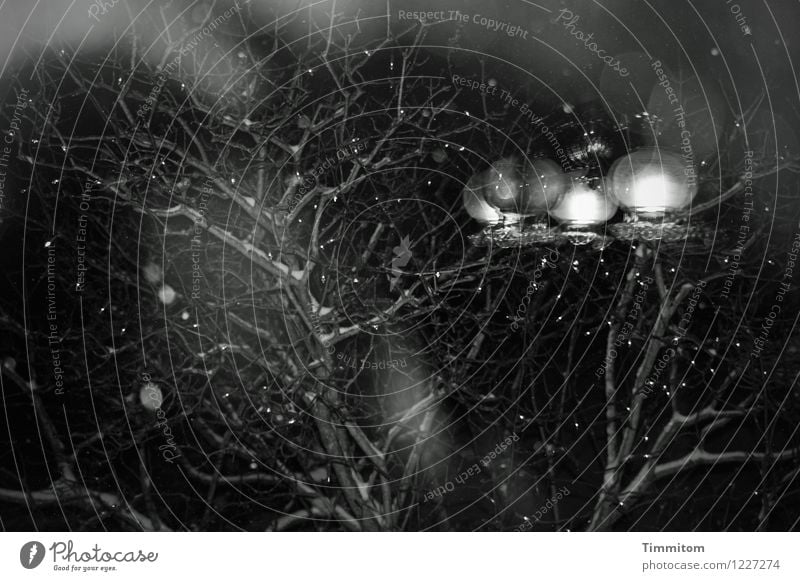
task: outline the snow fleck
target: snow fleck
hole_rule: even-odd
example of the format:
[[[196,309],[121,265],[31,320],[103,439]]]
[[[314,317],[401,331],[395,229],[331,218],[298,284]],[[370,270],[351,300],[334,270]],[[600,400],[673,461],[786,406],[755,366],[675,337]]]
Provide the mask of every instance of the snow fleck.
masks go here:
[[[158,297],[161,302],[166,305],[170,305],[176,300],[177,294],[175,290],[169,285],[165,284],[160,289],[158,293]]]
[[[146,281],[152,284],[155,284],[161,281],[163,277],[163,272],[160,266],[154,262],[150,262],[142,268],[143,275]]]
[[[140,402],[144,408],[150,411],[155,411],[161,407],[163,403],[163,395],[159,386],[152,382],[146,382],[141,388],[139,394]]]

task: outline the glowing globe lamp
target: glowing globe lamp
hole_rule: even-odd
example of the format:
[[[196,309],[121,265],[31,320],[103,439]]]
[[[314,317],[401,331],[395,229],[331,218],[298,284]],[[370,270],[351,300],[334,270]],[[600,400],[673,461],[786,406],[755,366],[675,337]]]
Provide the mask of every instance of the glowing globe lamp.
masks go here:
[[[609,173],[610,186],[615,198],[626,211],[624,222],[612,225],[610,229],[617,238],[624,240],[647,240],[680,241],[699,234],[700,230],[675,218],[675,214],[690,203],[697,192],[697,180],[694,165],[676,153],[654,147],[638,149],[614,162]]]
[[[585,177],[572,177],[570,188],[552,210],[550,214],[561,223],[561,234],[574,244],[587,244],[597,239],[599,235],[594,230],[598,225],[602,224],[614,216],[618,208],[617,202],[605,194],[602,188],[593,189]]]
[[[563,224],[580,227],[592,227],[603,223],[612,217],[617,211],[617,203],[598,189],[592,189],[584,180],[573,180],[572,186],[556,206],[551,209],[551,215]]]
[[[633,152],[615,161],[609,173],[611,188],[614,196],[622,207],[640,217],[659,216],[679,210],[690,203],[697,191],[697,181],[693,165],[689,162],[685,162],[678,154],[658,148],[644,148]]]
[[[556,164],[544,159],[521,162],[513,155],[498,160],[489,168],[470,179],[463,193],[463,202],[469,215],[486,226],[482,232],[471,237],[472,242],[479,246],[496,245],[501,248],[550,242],[554,239],[548,220],[547,212],[563,194],[567,180]]]

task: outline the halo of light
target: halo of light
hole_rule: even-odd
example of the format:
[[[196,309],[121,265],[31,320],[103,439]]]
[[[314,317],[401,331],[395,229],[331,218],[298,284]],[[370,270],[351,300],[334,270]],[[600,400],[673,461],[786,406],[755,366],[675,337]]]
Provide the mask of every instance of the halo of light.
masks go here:
[[[637,150],[615,161],[609,173],[612,194],[621,206],[638,214],[657,214],[677,210],[687,205],[697,192],[697,181],[694,166],[675,153],[658,148],[649,147]]]
[[[556,205],[551,209],[550,214],[562,224],[580,227],[590,227],[603,223],[613,217],[618,207],[616,201],[601,190],[590,188],[585,180],[573,178],[570,188]]]

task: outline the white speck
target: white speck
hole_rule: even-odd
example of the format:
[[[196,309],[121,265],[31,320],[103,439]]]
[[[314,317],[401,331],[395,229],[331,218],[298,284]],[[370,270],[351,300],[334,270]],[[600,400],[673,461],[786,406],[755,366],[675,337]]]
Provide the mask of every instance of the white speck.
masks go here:
[[[163,272],[160,266],[152,262],[148,262],[142,269],[145,280],[151,284],[155,284],[161,281],[163,277]]]
[[[169,285],[164,284],[161,288],[158,293],[158,297],[160,301],[166,305],[170,305],[176,300],[177,294],[175,290]]]
[[[151,382],[146,382],[141,388],[139,394],[140,402],[142,406],[151,411],[155,411],[161,407],[163,403],[163,395],[159,386]]]

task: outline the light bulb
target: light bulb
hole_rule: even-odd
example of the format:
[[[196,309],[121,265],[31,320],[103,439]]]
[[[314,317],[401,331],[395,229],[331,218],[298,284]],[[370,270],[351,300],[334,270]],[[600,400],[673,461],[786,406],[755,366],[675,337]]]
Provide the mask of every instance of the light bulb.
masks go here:
[[[551,211],[551,215],[562,223],[573,226],[584,227],[598,225],[613,217],[617,209],[617,205],[615,201],[601,191],[590,188],[583,179],[573,179],[570,188],[559,202]]]
[[[678,154],[658,148],[642,148],[619,159],[614,163],[609,173],[612,193],[621,206],[638,214],[647,215],[659,214],[680,209],[688,204],[697,192],[697,181],[694,167],[691,162],[686,162]]]

